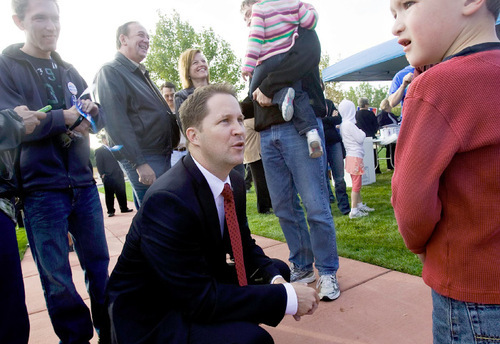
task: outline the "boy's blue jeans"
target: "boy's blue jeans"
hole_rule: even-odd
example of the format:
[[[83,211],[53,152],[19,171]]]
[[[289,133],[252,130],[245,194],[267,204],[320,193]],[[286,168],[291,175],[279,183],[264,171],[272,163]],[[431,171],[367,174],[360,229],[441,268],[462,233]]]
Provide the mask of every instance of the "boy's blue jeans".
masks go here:
[[[434,344],[470,344],[468,343],[483,344],[500,343],[500,305],[488,304],[482,304],[458,301],[441,295],[432,290],[433,308],[433,332]]]

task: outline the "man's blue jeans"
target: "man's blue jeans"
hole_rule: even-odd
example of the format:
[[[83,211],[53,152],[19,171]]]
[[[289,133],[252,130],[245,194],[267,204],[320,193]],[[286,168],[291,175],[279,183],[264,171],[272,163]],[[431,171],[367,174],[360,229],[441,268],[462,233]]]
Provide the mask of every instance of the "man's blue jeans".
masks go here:
[[[335,183],[335,194],[337,202],[337,206],[342,214],[346,214],[350,212],[350,208],[348,196],[346,192],[346,185],[344,177],[344,160],[342,150],[342,146],[340,142],[337,143],[326,145],[326,155],[329,166],[330,165]],[[330,183],[330,182],[327,175],[327,182]]]
[[[262,156],[266,178],[274,212],[278,217],[290,251],[289,260],[301,269],[312,270],[313,261],[320,275],[335,273],[338,269],[339,265],[336,243],[336,234],[330,207],[325,176],[326,164],[325,156],[314,159],[309,157],[306,138],[298,133],[291,122],[273,126],[260,132]],[[324,143],[322,122],[318,120],[319,132]],[[307,213],[307,224],[304,212],[300,203],[301,199]]]
[[[470,343],[485,344],[500,343],[500,305],[471,303],[458,301],[441,295],[432,290],[433,308],[433,340],[434,344],[466,344]]]
[[[24,198],[25,212],[25,224],[32,253],[38,268],[48,310],[55,332],[63,343],[87,343],[93,336],[92,320],[99,335],[105,337],[105,331],[109,332],[109,323],[105,302],[105,290],[108,279],[109,254],[104,229],[102,209],[96,186],[91,187],[49,191],[37,191],[29,194]],[[78,293],[72,280],[72,273],[68,257],[69,253],[68,232],[72,235],[77,255],[84,273],[86,285],[90,298],[92,313],[92,319],[88,308]]]
[[[134,202],[136,209],[139,210],[141,204],[143,199],[146,192],[149,188],[149,185],[146,185],[140,182],[138,174],[136,170],[128,160],[124,159],[119,161],[122,168],[125,172],[129,180],[133,190],[133,194]],[[144,157],[147,163],[153,170],[155,173],[157,179],[171,167],[171,153],[166,155],[145,155]]]

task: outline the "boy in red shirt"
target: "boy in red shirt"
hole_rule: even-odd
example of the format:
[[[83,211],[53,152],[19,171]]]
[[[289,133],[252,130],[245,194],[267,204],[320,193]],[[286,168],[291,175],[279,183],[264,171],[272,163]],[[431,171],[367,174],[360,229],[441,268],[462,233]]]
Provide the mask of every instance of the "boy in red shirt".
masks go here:
[[[393,195],[392,200],[399,229],[408,248],[419,256],[423,263],[423,280],[432,288],[433,304],[433,326],[434,344],[456,343],[495,342],[500,340],[500,210],[500,129],[500,44],[495,31],[495,21],[499,13],[500,2],[496,0],[391,0],[391,10],[395,19],[393,30],[404,50],[411,65],[416,67],[439,63],[414,79],[405,98],[404,117],[396,150],[395,172],[392,183]]]

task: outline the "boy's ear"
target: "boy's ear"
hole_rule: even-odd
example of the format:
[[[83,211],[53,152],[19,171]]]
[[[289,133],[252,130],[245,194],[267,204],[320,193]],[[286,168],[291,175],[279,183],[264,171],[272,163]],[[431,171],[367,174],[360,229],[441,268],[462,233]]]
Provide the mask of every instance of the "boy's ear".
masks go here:
[[[486,0],[463,0],[464,5],[462,11],[462,13],[466,16],[473,14],[478,11],[481,7],[486,6]]]

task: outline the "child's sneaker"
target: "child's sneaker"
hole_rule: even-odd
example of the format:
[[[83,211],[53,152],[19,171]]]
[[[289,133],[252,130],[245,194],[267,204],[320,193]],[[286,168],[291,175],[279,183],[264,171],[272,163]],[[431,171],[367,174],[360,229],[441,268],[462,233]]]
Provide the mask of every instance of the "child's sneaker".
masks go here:
[[[360,210],[364,212],[372,212],[376,209],[368,207],[366,204],[362,203],[358,203],[357,206],[358,210]]]
[[[365,212],[360,210],[357,208],[352,208],[350,213],[349,214],[349,218],[351,219],[363,217],[368,216],[368,213]]]
[[[295,92],[293,88],[288,88],[288,89],[282,104],[281,107],[283,119],[286,121],[290,121],[292,119],[294,112],[293,101],[295,96]]]
[[[321,139],[317,130],[313,129],[314,130],[311,130],[306,133],[307,141],[309,152],[309,156],[312,158],[318,158],[322,156],[323,152]]]

